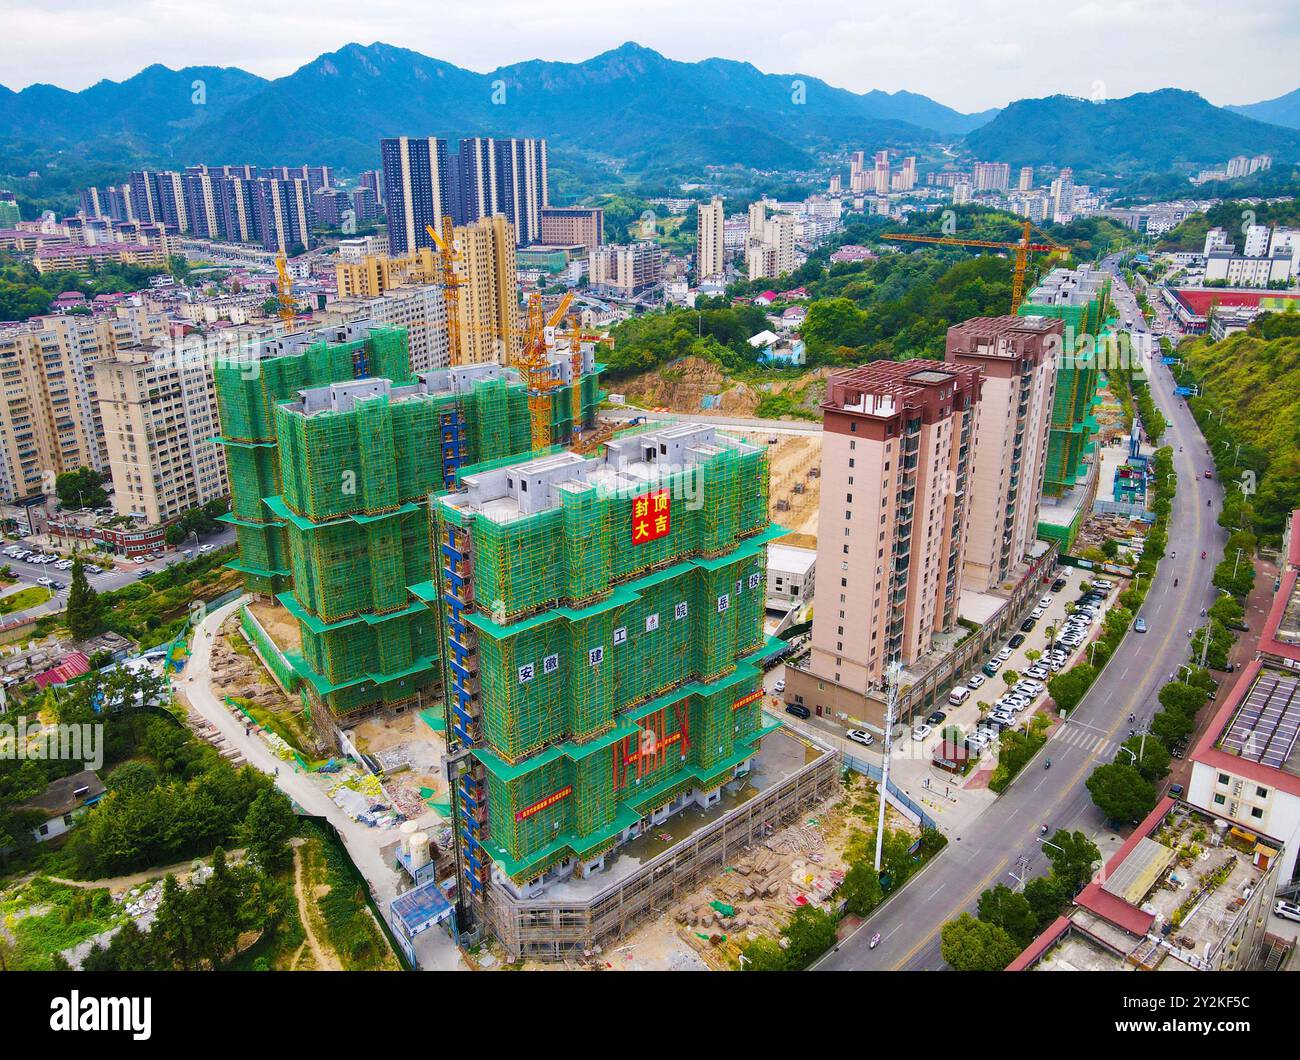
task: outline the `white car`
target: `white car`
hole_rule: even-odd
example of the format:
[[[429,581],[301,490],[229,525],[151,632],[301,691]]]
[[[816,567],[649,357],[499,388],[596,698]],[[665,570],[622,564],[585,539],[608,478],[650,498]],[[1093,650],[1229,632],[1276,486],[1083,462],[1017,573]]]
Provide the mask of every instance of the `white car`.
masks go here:
[[[846,737],[850,740],[865,746],[870,746],[874,741],[874,737],[870,732],[860,729],[853,729],[846,732]]]
[[[1053,598],[1052,596],[1048,595],[1040,599],[1039,604],[1039,608],[1046,609],[1051,605]]]
[[[52,579],[45,577],[41,577],[43,578],[37,579],[37,584],[43,586],[48,587],[52,585],[53,583]]]
[[[915,741],[922,741],[930,735],[932,731],[932,727],[927,724],[923,723],[916,726],[912,731],[911,738]]]
[[[774,685],[774,690],[776,693],[780,693],[784,692],[786,683],[783,679],[779,679]]]
[[[205,554],[214,550],[215,546],[211,544],[207,544],[199,546],[198,550],[199,554]]]
[[[982,674],[974,674],[967,678],[965,683],[967,687],[973,690],[979,688],[987,680]]]
[[[1005,661],[1010,658],[1014,650],[1008,647],[1003,647],[997,654],[996,658],[1000,661]]]
[[[1284,918],[1295,921],[1300,921],[1300,905],[1283,900],[1279,900],[1275,903],[1274,910],[1275,915]]]
[[[1034,609],[1030,612],[1030,618],[1035,620],[1041,618],[1045,612],[1045,608],[1041,606]]]

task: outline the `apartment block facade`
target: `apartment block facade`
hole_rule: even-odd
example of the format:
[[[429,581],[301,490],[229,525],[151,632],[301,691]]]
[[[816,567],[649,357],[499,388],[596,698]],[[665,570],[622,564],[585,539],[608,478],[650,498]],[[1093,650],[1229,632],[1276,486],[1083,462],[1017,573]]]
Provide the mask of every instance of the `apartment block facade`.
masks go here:
[[[455,220],[462,225],[497,214],[504,214],[513,227],[518,245],[528,245],[542,240],[542,212],[549,205],[547,141],[543,139],[475,137],[461,140],[456,163]]]
[[[402,137],[382,139],[380,144],[383,196],[388,212],[388,233],[391,252],[397,256],[435,245],[425,229],[430,225],[441,234],[444,215],[452,214],[446,141],[435,137]]]
[[[1028,556],[1037,534],[1038,513],[1050,434],[1057,365],[1063,331],[1062,321],[1043,317],[974,318],[948,329],[945,360],[981,369],[983,384],[978,410],[979,443],[970,478],[970,514],[963,568],[963,586],[980,591],[992,589],[1008,578]]]
[[[602,246],[593,251],[589,258],[589,277],[591,285],[596,291],[616,296],[633,297],[658,283],[662,277],[664,250],[655,242],[641,242],[636,244]]]
[[[602,207],[543,207],[541,213],[541,244],[551,246],[568,246],[581,245],[590,251],[604,243],[604,220]]]
[[[84,466],[106,472],[109,468],[102,418],[96,396],[93,373],[95,364],[122,348],[167,335],[168,327],[165,313],[145,307],[122,307],[112,316],[71,315],[42,317],[0,329],[0,375],[6,400],[0,404],[0,497],[7,501],[52,490],[55,476]]]
[[[452,351],[453,364],[471,364],[498,361],[508,364],[522,351],[522,324],[517,291],[516,242],[513,227],[503,214],[497,214],[454,229],[459,255],[454,267],[461,282],[456,297],[459,351]]]
[[[707,204],[698,205],[697,234],[696,281],[723,274],[725,270],[726,255],[725,250],[725,217],[722,197],[715,197]]]
[[[922,360],[902,362],[881,361],[831,375],[824,404],[817,568],[810,673],[861,695],[880,688],[889,664],[909,665],[932,651],[934,634],[954,629],[970,510],[969,481],[975,458],[982,381],[979,366]]]
[[[187,510],[229,493],[223,450],[209,442],[219,432],[212,373],[201,350],[195,357],[176,353],[171,346],[148,344],[119,350],[94,366],[94,382],[103,423],[103,436],[114,487],[114,501],[118,514],[139,517],[152,526],[172,520]]]

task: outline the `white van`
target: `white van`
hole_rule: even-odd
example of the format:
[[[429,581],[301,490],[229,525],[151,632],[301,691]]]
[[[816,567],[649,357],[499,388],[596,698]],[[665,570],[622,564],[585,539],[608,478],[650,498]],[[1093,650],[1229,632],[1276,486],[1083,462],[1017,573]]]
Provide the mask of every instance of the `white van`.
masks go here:
[[[963,686],[957,686],[950,691],[948,700],[951,705],[962,705],[970,695],[970,690]]]

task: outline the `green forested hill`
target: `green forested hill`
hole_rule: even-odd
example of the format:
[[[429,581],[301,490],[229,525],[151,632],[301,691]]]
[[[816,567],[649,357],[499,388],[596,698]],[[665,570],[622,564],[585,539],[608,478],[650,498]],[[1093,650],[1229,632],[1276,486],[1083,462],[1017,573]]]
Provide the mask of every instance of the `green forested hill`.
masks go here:
[[[1181,345],[1178,350],[1201,383],[1203,396],[1193,400],[1193,408],[1216,419],[1222,409],[1224,427],[1244,443],[1240,465],[1257,469],[1257,494],[1250,498],[1260,534],[1279,535],[1289,512],[1300,505],[1300,315],[1265,314],[1246,332],[1234,334],[1218,342],[1203,339]]]

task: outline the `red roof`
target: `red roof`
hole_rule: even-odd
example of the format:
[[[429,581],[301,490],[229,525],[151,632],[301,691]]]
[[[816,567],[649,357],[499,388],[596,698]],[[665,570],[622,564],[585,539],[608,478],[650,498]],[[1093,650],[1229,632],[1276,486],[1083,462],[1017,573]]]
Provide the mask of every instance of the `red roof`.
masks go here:
[[[56,666],[35,676],[34,681],[40,687],[65,683],[74,678],[90,671],[89,659],[83,652],[74,652],[67,656]]]
[[[1300,579],[1300,572],[1292,569],[1283,572],[1279,579],[1279,590],[1275,595],[1266,621],[1261,631],[1258,649],[1263,652],[1300,663],[1300,646],[1279,641],[1276,636],[1289,603]],[[1292,540],[1292,549],[1296,548],[1296,542]],[[1300,522],[1296,528],[1300,532]]]

